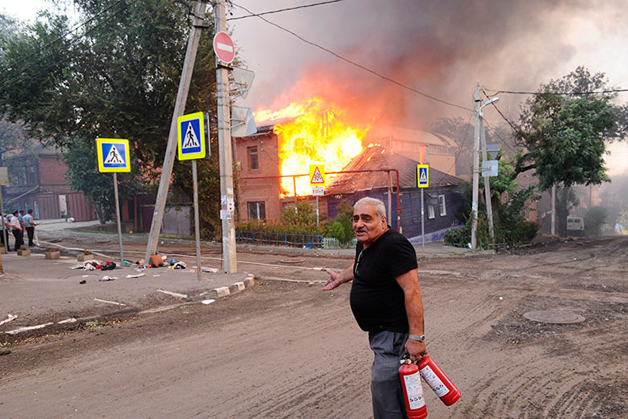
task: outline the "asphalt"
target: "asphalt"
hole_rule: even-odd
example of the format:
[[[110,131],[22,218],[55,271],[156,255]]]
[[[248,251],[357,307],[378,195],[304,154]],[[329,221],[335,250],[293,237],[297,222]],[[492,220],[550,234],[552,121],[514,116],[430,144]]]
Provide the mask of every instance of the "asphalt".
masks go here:
[[[14,251],[1,256],[5,274],[0,277],[0,323],[12,316],[18,317],[0,326],[0,332],[6,332],[18,327],[29,327],[45,322],[79,318],[86,313],[91,317],[105,317],[112,314],[130,312],[152,312],[175,307],[184,304],[205,302],[236,293],[253,286],[255,280],[252,274],[244,273],[227,274],[219,272],[220,260],[206,267],[212,267],[213,272],[202,272],[200,282],[194,267],[194,258],[180,258],[188,264],[186,269],[176,270],[165,267],[144,269],[138,265],[123,266],[111,271],[72,269],[83,264],[73,255],[51,260],[46,259],[43,252],[45,248],[56,247],[67,251],[62,242],[54,243],[56,239],[78,235],[92,237],[94,246],[100,241],[117,242],[117,235],[77,232],[74,228],[92,226],[95,222],[79,223],[68,223],[58,220],[40,220],[37,228],[41,247],[34,250],[30,256],[18,256]],[[238,250],[268,254],[275,253],[302,255],[353,258],[355,249],[313,249],[251,245],[238,245]],[[461,256],[479,254],[465,249],[453,248],[436,243],[415,246],[418,258]],[[93,258],[99,261],[116,257],[109,254],[109,258],[98,253]],[[125,236],[124,240],[146,240],[136,235],[132,237]],[[220,246],[220,243],[203,243],[210,246]],[[113,277],[113,280],[102,280],[106,277]]]

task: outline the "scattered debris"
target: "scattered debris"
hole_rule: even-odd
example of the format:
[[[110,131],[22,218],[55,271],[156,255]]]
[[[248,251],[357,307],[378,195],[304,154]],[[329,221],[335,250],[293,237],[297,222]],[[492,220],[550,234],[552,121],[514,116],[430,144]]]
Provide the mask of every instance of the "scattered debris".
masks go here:
[[[126,278],[138,278],[146,276],[146,274],[144,273],[139,273],[141,274],[130,275],[132,274],[126,275]]]
[[[0,326],[1,326],[14,320],[18,318],[18,315],[7,314],[7,319],[0,321]]]
[[[86,284],[87,281],[86,280],[82,280],[78,283],[81,284]]]
[[[98,281],[112,281],[119,278],[116,277],[106,276],[105,276],[104,276]]]
[[[218,269],[214,268],[201,268],[201,271],[205,273],[218,273]]]
[[[62,324],[73,323],[77,322],[77,319],[73,318],[69,318],[58,322],[58,324]]]
[[[0,349],[0,356],[7,355],[11,353],[11,351],[7,349]]]
[[[209,300],[204,300],[203,299],[202,304],[207,305],[208,305],[216,301],[217,300],[211,299],[207,299]]]
[[[187,295],[169,291],[159,289],[156,291],[175,297],[185,299],[189,299],[189,296]]]
[[[112,301],[104,300],[96,298],[94,298],[94,301],[105,303],[112,304],[120,306],[126,306],[126,304],[116,302]]]
[[[50,322],[48,323],[47,323],[35,326],[25,327],[23,327],[13,330],[5,332],[8,334],[14,335],[22,332],[34,330],[41,329],[53,324],[54,323]]]
[[[187,265],[186,266],[185,262],[180,261],[176,261],[173,265],[172,263],[171,266],[167,269],[186,269]]]

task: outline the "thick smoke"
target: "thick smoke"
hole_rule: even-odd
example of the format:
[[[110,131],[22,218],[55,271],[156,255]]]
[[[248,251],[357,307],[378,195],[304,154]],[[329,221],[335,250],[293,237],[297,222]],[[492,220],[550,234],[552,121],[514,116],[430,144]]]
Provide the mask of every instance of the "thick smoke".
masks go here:
[[[487,1],[449,0],[440,1],[398,0],[346,0],[330,5],[266,16],[271,20],[353,61],[420,91],[469,108],[473,107],[472,94],[476,82],[491,89],[536,90],[539,84],[561,76],[576,68],[566,68],[562,74],[555,71],[579,52],[572,38],[581,18],[603,20],[599,15],[603,10],[616,10],[611,20],[603,19],[606,27],[626,13],[619,1],[497,0]],[[318,90],[342,102],[366,105],[362,111],[383,121],[409,126],[426,125],[438,117],[462,115],[466,111],[440,104],[396,85],[328,54],[260,21],[254,28],[271,34],[269,42],[279,41],[274,49],[270,50],[264,37],[256,39],[255,45],[267,52],[275,67],[276,80],[256,86],[259,107],[278,107],[288,103],[303,92],[314,93]],[[516,118],[521,97],[504,97],[500,106]],[[241,2],[254,10],[287,6],[282,2]],[[243,57],[255,68],[248,51],[244,51]],[[595,72],[604,68],[590,68]]]

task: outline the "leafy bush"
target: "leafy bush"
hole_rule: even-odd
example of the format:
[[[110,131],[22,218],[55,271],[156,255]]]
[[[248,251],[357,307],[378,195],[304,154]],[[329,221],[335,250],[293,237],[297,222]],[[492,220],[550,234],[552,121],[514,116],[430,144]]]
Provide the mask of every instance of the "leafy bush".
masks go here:
[[[608,214],[608,209],[604,207],[599,206],[595,206],[588,209],[584,216],[584,220],[585,232],[586,235],[596,235],[600,234],[602,226],[605,222]]]

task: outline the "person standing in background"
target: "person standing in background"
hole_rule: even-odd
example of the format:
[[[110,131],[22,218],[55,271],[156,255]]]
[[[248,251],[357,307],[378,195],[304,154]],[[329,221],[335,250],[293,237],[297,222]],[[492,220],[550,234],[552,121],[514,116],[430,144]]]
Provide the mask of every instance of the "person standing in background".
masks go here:
[[[11,226],[12,230],[15,240],[14,250],[17,252],[21,247],[24,244],[23,239],[23,231],[21,222],[18,217],[18,211],[15,211],[11,220]]]
[[[22,221],[28,237],[28,246],[33,248],[34,244],[33,240],[35,228],[36,224],[32,215],[33,211],[32,209],[27,210],[27,214],[22,217]]]

